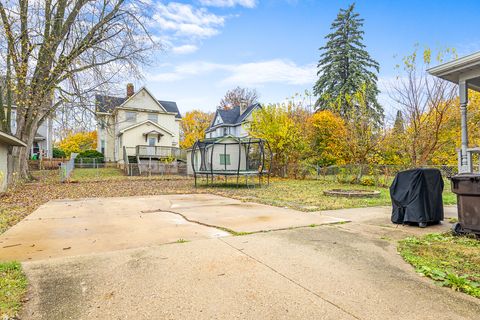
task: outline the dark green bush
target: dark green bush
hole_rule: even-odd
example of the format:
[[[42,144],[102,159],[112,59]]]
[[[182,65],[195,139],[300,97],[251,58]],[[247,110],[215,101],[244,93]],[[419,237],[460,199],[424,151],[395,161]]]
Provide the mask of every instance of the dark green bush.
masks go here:
[[[66,154],[62,149],[58,148],[55,148],[54,146],[52,153],[53,158],[66,158]]]
[[[79,162],[86,163],[94,163],[92,162],[99,163],[103,163],[104,161],[104,155],[100,152],[96,150],[87,150],[78,154],[75,160],[76,163],[81,163]]]

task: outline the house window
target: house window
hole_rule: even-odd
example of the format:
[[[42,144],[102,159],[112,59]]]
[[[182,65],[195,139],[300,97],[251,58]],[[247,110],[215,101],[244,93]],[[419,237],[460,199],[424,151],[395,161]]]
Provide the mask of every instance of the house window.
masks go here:
[[[153,113],[149,113],[148,116],[148,120],[149,120],[155,123],[158,123],[158,114]]]
[[[223,129],[223,134],[224,136],[228,135],[228,128],[226,127],[224,128]]]
[[[105,141],[103,138],[101,141],[101,152],[104,156],[105,154]]]
[[[156,143],[157,138],[153,137],[149,137],[148,142],[150,147],[154,147]]]
[[[136,122],[136,116],[137,116],[136,112],[126,112],[126,121],[131,122]]]
[[[220,164],[223,165],[229,165],[231,164],[230,159],[230,154],[220,154]]]

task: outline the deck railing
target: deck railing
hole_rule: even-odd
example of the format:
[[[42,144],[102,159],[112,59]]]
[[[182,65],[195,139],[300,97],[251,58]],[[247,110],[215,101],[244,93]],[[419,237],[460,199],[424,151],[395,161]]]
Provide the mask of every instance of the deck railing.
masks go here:
[[[169,158],[181,160],[186,160],[186,151],[179,148],[174,147],[156,146],[141,145],[137,145],[135,150],[136,156],[142,157],[165,158],[163,159]]]

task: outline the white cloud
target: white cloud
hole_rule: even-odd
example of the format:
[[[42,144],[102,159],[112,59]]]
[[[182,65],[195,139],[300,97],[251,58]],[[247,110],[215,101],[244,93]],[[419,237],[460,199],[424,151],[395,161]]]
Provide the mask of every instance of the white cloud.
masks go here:
[[[156,11],[153,15],[153,26],[161,32],[173,32],[175,36],[180,37],[206,38],[219,34],[219,28],[224,26],[225,18],[210,12],[204,8],[196,8],[191,5],[175,2],[170,2],[166,4],[158,2],[155,7]]]
[[[316,70],[314,64],[299,66],[289,60],[277,59],[272,60],[246,63],[242,64],[221,64],[206,62],[193,62],[179,65],[174,67],[172,71],[146,76],[151,81],[175,81],[193,77],[199,75],[204,75],[214,72],[220,72],[224,75],[220,77],[220,84],[229,85],[254,86],[269,83],[279,83],[291,85],[300,85],[311,84],[315,81],[316,75]]]
[[[189,44],[185,44],[187,45],[182,45],[175,47],[172,48],[171,51],[176,54],[189,54],[194,52],[198,50],[198,47],[195,45]]]
[[[228,84],[237,85],[252,86],[260,84],[276,82],[294,85],[300,85],[314,83],[316,76],[316,70],[314,65],[299,66],[292,62],[287,60],[277,59],[273,60],[249,63],[232,66],[231,71],[233,73],[221,82]]]
[[[252,8],[256,7],[258,1],[254,0],[200,0],[201,4],[206,6],[223,7],[227,7],[242,6],[248,8]]]

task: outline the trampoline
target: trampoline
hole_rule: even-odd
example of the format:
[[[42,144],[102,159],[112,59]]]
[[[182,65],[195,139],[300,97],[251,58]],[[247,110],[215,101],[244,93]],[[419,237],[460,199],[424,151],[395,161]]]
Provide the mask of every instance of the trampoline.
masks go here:
[[[270,171],[273,155],[267,141],[259,138],[242,138],[231,136],[218,138],[209,138],[202,140],[197,140],[192,148],[191,157],[191,162],[196,188],[197,186],[197,177],[206,177],[207,185],[213,182],[215,176],[224,176],[226,181],[229,176],[235,176],[237,185],[239,186],[240,177],[245,177],[245,182],[248,187],[248,177],[258,177],[258,185],[262,184],[266,175],[267,185],[269,184]]]

